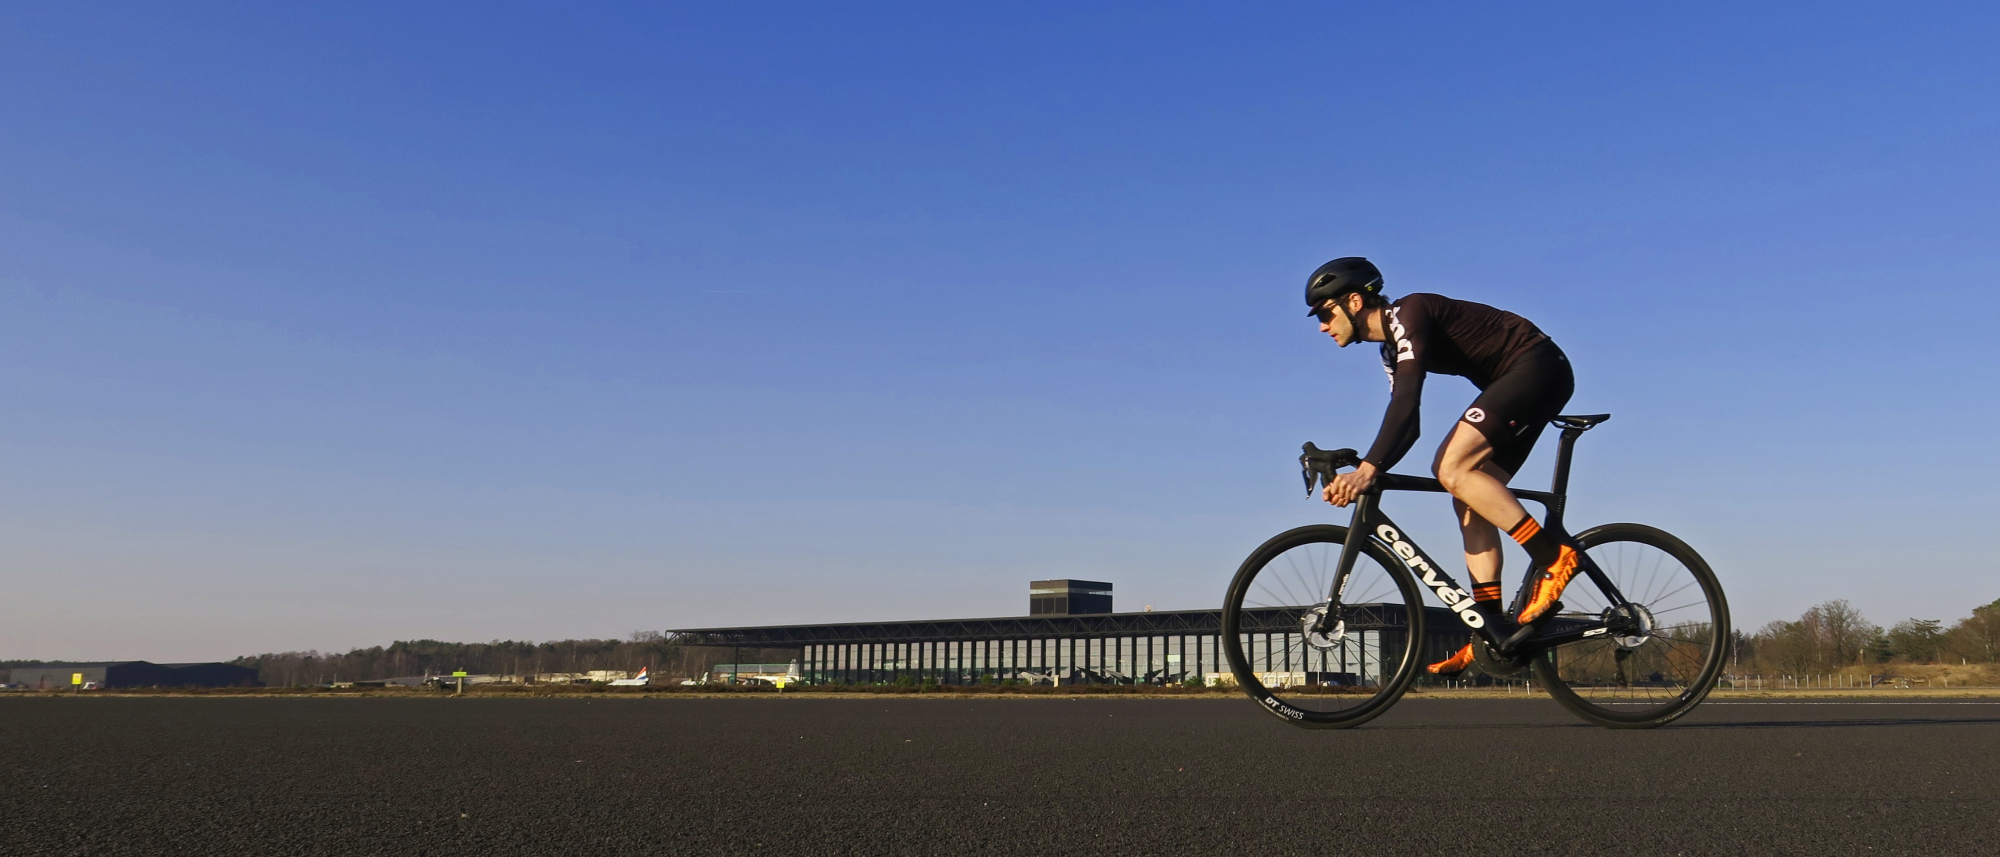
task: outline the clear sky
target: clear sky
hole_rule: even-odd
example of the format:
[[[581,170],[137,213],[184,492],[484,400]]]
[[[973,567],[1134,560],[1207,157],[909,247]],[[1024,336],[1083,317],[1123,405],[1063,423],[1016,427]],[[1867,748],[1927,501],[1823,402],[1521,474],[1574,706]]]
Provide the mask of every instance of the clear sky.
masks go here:
[[[620,636],[635,629],[1022,614],[1031,577],[1113,580],[1120,609],[1213,608],[1240,558],[1275,531],[1343,517],[1303,496],[1297,445],[1366,446],[1388,394],[1372,348],[1338,349],[1301,313],[1304,275],[1334,255],[1371,256],[1394,294],[1428,290],[1521,312],[1563,344],[1579,372],[1571,411],[1616,414],[1580,443],[1571,521],[1643,520],[1682,534],[1717,567],[1742,628],[1846,597],[1883,625],[1910,615],[1951,620],[2000,595],[1993,552],[2000,197],[2000,23],[1989,4],[1479,4],[677,4],[8,5],[0,29],[0,657],[197,659],[395,640]],[[1390,506],[1439,557],[1454,556],[1448,507],[1429,496]],[[1473,389],[1446,377],[1429,384],[1418,469]],[[1545,480],[1549,442],[1521,481]]]

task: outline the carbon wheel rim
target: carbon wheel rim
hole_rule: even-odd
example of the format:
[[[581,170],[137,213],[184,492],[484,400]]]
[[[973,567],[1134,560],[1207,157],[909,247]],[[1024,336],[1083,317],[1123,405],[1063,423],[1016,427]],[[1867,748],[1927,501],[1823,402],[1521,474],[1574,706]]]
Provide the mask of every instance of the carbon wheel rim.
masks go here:
[[[1258,550],[1239,572],[1225,604],[1224,648],[1239,686],[1273,713],[1304,726],[1350,725],[1373,716],[1395,700],[1410,679],[1416,653],[1409,648],[1410,610],[1421,611],[1420,594],[1399,565],[1391,568],[1369,550],[1358,557],[1336,615],[1336,630],[1328,635],[1314,635],[1309,628],[1316,613],[1327,609],[1326,601],[1342,546],[1343,529],[1326,525],[1280,535]]]
[[[1695,705],[1713,686],[1729,639],[1729,619],[1722,593],[1704,562],[1676,538],[1661,532],[1633,525],[1611,525],[1578,536],[1590,557],[1626,598],[1631,606],[1614,606],[1593,580],[1581,576],[1563,592],[1564,611],[1559,618],[1594,622],[1611,615],[1640,630],[1608,634],[1561,647],[1549,653],[1537,669],[1555,692],[1580,713],[1609,722],[1641,724],[1671,719]]]

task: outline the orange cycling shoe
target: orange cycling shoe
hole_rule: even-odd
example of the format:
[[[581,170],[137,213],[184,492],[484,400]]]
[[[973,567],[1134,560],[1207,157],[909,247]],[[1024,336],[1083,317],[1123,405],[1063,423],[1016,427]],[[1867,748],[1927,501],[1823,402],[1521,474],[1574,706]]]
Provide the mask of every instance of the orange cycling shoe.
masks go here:
[[[1425,669],[1431,674],[1443,676],[1455,675],[1463,671],[1473,663],[1474,657],[1473,645],[1469,643],[1445,660],[1428,665]]]
[[[1564,543],[1559,549],[1558,557],[1548,568],[1537,582],[1529,601],[1518,616],[1518,623],[1525,625],[1540,619],[1557,602],[1567,585],[1579,573],[1581,559],[1576,549]]]

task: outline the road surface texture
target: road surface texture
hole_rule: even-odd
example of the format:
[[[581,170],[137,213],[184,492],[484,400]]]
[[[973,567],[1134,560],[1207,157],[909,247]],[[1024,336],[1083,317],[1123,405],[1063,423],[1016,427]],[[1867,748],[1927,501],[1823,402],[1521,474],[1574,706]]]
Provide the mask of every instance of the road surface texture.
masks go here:
[[[1548,700],[1408,700],[1368,727],[1310,732],[1285,725],[1242,700],[635,699],[0,698],[0,854],[435,854],[439,855],[810,854],[1377,855],[2000,854],[2000,703],[1933,700],[1923,704],[1708,704],[1675,726],[1653,731],[1613,731],[1581,725]]]

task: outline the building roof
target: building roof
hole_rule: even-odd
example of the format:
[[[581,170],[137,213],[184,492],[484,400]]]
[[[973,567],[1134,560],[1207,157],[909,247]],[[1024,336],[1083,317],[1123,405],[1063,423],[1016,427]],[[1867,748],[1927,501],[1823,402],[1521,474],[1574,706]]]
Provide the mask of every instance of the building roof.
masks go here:
[[[1200,635],[1221,633],[1221,610],[1201,610],[908,621],[671,630],[684,644],[783,647],[843,643],[1115,637],[1154,635]],[[1353,606],[1348,625],[1358,630],[1404,627],[1401,605],[1373,604]],[[1297,631],[1298,609],[1276,608],[1244,612],[1249,621],[1242,630],[1254,633]],[[1449,614],[1445,609],[1431,607],[1434,614]]]

